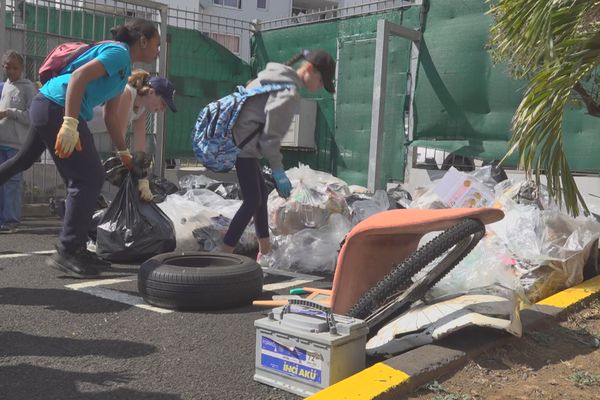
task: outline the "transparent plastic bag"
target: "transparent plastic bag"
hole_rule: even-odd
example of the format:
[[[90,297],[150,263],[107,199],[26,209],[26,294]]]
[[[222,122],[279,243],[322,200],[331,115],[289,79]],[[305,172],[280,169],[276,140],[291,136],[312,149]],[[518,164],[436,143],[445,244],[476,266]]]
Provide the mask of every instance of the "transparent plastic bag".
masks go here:
[[[340,214],[332,214],[328,219],[326,224],[318,229],[305,229],[290,235],[280,235],[272,238],[272,251],[261,258],[261,266],[266,267],[304,272],[326,272],[330,273],[334,270],[340,245],[345,236],[351,230],[351,224],[348,218]]]
[[[370,199],[358,200],[352,203],[351,209],[352,219],[352,224],[355,225],[361,221],[379,212],[390,209],[390,202],[387,193],[383,190],[377,190]]]
[[[319,171],[315,171],[306,166],[302,166],[288,170],[287,174],[291,181],[293,186],[290,197],[286,199],[280,198],[276,191],[272,191],[268,198],[269,212],[269,224],[273,232],[277,235],[286,235],[294,233],[306,228],[319,228],[325,225],[330,215],[335,214],[341,214],[349,218],[350,210],[345,200],[349,192],[347,185],[342,181],[329,174]]]

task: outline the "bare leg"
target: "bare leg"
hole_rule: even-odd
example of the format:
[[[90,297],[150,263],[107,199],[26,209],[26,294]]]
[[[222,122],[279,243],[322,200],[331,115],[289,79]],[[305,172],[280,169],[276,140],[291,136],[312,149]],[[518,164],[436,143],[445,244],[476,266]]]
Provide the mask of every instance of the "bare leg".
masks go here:
[[[271,250],[271,244],[270,239],[271,238],[268,237],[264,238],[258,238],[259,246],[259,252],[264,255],[264,254],[268,254]]]

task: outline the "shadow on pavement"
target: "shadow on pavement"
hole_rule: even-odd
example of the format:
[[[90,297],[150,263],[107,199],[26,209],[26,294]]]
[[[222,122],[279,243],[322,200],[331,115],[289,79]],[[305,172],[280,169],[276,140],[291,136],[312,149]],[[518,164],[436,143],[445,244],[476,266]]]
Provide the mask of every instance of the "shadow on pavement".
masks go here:
[[[118,372],[112,372],[92,373],[65,371],[51,368],[35,366],[24,364],[0,367],[0,391],[3,400],[48,400],[52,399],[71,400],[181,400],[179,396],[171,394],[151,392],[143,392],[124,388],[106,389],[115,386],[121,386],[132,380],[132,376],[126,373]],[[95,392],[89,391],[83,391],[79,389],[83,382],[83,386],[96,385],[103,387]]]
[[[145,356],[156,352],[157,348],[151,345],[123,340],[112,340],[102,339],[98,340],[65,338],[63,337],[48,337],[36,336],[13,331],[0,332],[0,357],[29,356],[74,357],[91,355],[102,356],[117,359],[124,359]]]
[[[49,310],[62,310],[77,314],[108,313],[122,311],[131,308],[132,306],[114,301],[102,299],[85,293],[67,289],[45,289],[23,288],[15,288],[10,287],[0,289],[0,304],[9,305],[45,306]]]

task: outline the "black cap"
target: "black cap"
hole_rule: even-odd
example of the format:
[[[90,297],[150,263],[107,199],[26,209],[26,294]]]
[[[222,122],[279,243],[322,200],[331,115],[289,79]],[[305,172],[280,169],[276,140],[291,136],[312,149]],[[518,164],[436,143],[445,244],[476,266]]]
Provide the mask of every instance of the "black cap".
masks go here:
[[[305,51],[304,55],[304,59],[314,65],[316,69],[320,72],[322,79],[324,87],[328,92],[333,93],[335,92],[335,87],[333,83],[335,72],[336,66],[335,62],[331,56],[324,50],[313,50],[311,51]]]
[[[175,90],[173,84],[168,80],[162,77],[158,76],[153,76],[148,80],[148,84],[153,88],[158,95],[162,97],[162,98],[168,106],[173,112],[177,112],[174,101]]]

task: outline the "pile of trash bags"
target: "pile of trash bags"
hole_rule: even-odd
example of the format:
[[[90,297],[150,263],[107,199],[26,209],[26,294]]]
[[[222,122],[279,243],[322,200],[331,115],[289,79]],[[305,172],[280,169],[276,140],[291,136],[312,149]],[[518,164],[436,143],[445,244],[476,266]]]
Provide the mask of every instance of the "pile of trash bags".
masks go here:
[[[293,187],[290,197],[283,200],[273,189],[268,198],[269,220],[273,250],[261,258],[261,266],[309,273],[330,274],[334,271],[340,245],[347,233],[359,222],[378,212],[398,208],[497,207],[504,211],[505,219],[487,226],[487,234],[475,249],[428,294],[428,298],[437,298],[483,286],[496,284],[513,291],[526,301],[533,302],[583,281],[586,262],[597,256],[600,225],[594,217],[573,218],[551,201],[544,186],[528,181],[512,182],[492,164],[467,173],[451,168],[437,181],[410,193],[399,184],[371,193],[366,188],[349,184],[329,174],[300,165],[287,171]],[[231,182],[219,182],[202,175],[189,175],[181,178],[178,185],[154,176],[149,177],[156,204],[141,204],[133,187],[134,178],[114,172],[121,185],[114,202],[99,201],[99,210],[95,216],[96,226],[89,236],[95,241],[99,256],[116,261],[131,261],[174,249],[181,251],[218,251],[231,221],[241,204],[239,184]],[[252,255],[259,248],[251,222],[240,240],[236,252]],[[58,215],[64,207],[59,200],[51,205]],[[274,187],[267,168],[264,173],[270,188]],[[421,240],[425,243],[438,233],[432,233]]]

